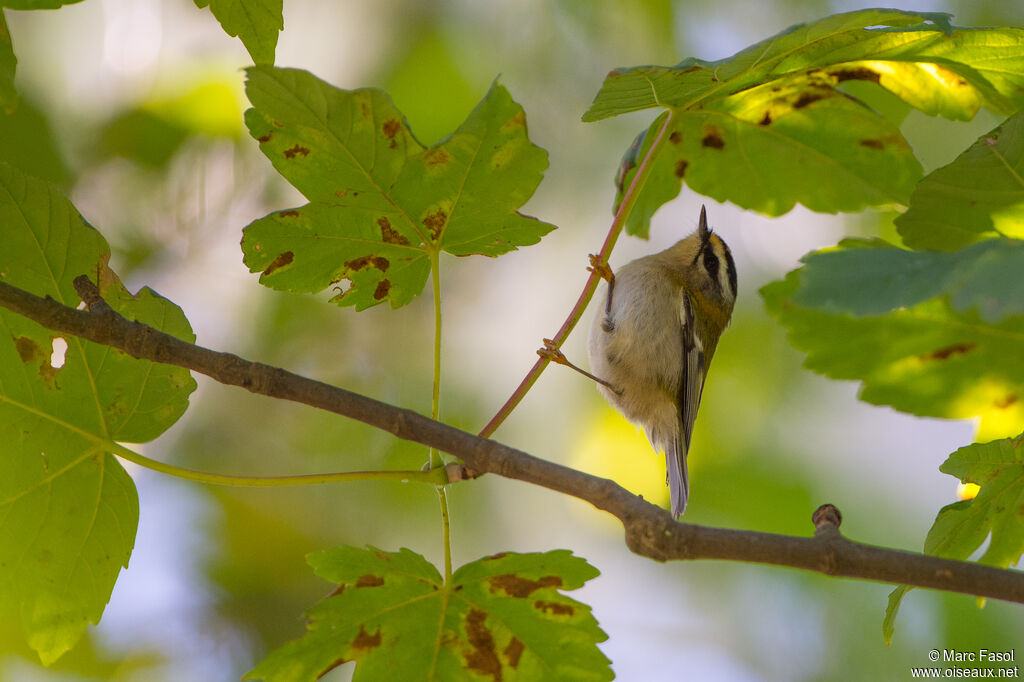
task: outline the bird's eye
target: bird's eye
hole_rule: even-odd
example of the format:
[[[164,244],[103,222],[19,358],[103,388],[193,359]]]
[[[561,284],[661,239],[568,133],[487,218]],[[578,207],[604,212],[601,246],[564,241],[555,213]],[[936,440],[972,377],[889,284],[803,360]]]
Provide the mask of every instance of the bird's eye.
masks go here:
[[[719,266],[719,259],[712,250],[709,249],[703,252],[703,262],[705,269],[712,279],[716,279],[717,277]]]

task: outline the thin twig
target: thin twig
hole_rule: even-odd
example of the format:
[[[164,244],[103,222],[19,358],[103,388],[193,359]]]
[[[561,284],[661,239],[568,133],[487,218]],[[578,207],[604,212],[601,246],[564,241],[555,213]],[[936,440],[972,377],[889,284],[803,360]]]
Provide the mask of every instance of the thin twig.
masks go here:
[[[134,357],[184,367],[228,384],[271,397],[295,401],[361,421],[405,439],[433,447],[462,459],[471,468],[523,481],[579,498],[617,517],[624,526],[627,546],[636,553],[657,560],[720,559],[778,565],[814,571],[828,575],[931,588],[1024,603],[1024,572],[870,546],[847,540],[838,532],[839,510],[824,509],[815,513],[816,534],[811,538],[708,527],[674,522],[668,513],[610,481],[532,456],[526,453],[430,419],[422,415],[279,369],[194,345],[140,323],[127,320],[112,310],[78,310],[0,282],[0,305],[55,331],[111,346]],[[76,287],[87,294],[96,287],[83,276],[76,279]]]
[[[608,259],[645,182],[651,171],[654,160],[667,138],[666,133],[670,127],[674,117],[674,111],[670,108],[654,141],[639,165],[637,171],[618,208],[601,249],[597,255],[592,257],[593,262],[606,264]],[[541,374],[551,361],[549,357],[541,356],[536,362],[512,394],[488,423],[478,434],[483,437],[489,437],[511,413],[539,378]],[[561,346],[578,323],[595,292],[602,275],[597,267],[593,267],[591,272],[577,301],[562,325],[550,341],[556,349]]]

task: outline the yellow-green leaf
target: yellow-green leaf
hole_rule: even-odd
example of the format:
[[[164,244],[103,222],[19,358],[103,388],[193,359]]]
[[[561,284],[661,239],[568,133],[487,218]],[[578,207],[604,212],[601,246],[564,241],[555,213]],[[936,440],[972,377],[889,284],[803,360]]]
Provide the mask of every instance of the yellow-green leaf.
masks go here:
[[[610,665],[596,645],[606,638],[587,606],[562,593],[577,589],[599,573],[589,563],[565,550],[529,554],[503,553],[477,560],[458,569],[447,586],[435,568],[421,556],[405,548],[399,552],[341,547],[312,554],[308,559],[318,575],[339,585],[335,592],[308,612],[307,635],[274,651],[245,678],[277,682],[313,681],[335,666],[355,662],[353,680],[449,681],[489,679],[538,682],[568,680],[583,682],[613,679]]]
[[[44,663],[50,664],[75,644],[88,624],[98,622],[121,567],[128,564],[138,519],[138,499],[133,483],[109,450],[116,442],[143,442],[153,439],[181,417],[195,384],[187,370],[135,359],[119,351],[73,337],[60,339],[64,357],[54,360],[56,334],[6,309],[0,309],[0,470],[0,618],[19,620],[25,635]],[[52,186],[0,162],[0,280],[75,308],[80,302],[71,281],[78,275],[88,275],[97,283],[106,302],[123,315],[190,341],[195,337],[178,307],[146,288],[132,296],[108,268],[109,248],[103,239]]]
[[[283,0],[193,0],[200,9],[208,6],[227,34],[240,39],[253,60],[254,64],[273,64],[279,32],[283,29]]]
[[[1024,387],[1024,287],[1010,274],[1024,269],[1024,242],[1003,239],[979,243],[955,253],[905,251],[880,242],[844,242],[843,248],[806,256],[806,266],[761,289],[770,312],[787,328],[792,345],[807,353],[806,366],[831,378],[863,381],[860,399],[876,404],[885,404],[916,415],[956,418],[998,414],[1010,418],[1020,413]]]
[[[650,216],[657,207],[677,194],[683,180],[697,192],[771,215],[783,214],[799,203],[819,212],[855,211],[867,206],[906,205],[922,170],[897,126],[852,96],[843,83],[857,82],[885,89],[923,112],[959,120],[970,120],[982,105],[1010,115],[1024,106],[1024,28],[952,28],[948,15],[876,9],[834,15],[813,23],[798,25],[715,63],[690,57],[675,66],[643,66],[613,70],[608,76],[583,120],[592,121],[648,108],[663,107],[673,110],[676,120],[637,205],[641,213],[627,224],[628,231],[645,236]],[[661,118],[648,128],[647,145],[661,124]],[[626,186],[633,176],[621,178]]]
[[[304,206],[277,211],[247,226],[242,244],[246,265],[269,287],[297,292],[315,292],[349,283],[333,300],[360,310],[388,300],[394,308],[406,304],[421,292],[429,275],[433,254],[441,250],[460,256],[475,254],[496,256],[536,242],[555,227],[518,212],[538,185],[548,160],[545,152],[528,141],[525,112],[497,82],[454,133],[427,149],[418,142],[386,93],[376,89],[341,90],[303,71],[254,66],[248,70],[247,94],[255,107],[246,113],[246,124],[275,168],[311,201]]]
[[[932,172],[921,181],[911,196],[909,209],[894,221],[907,246],[915,248],[950,250],[960,248],[981,239],[997,235],[1024,238],[1024,113],[1018,113],[982,137],[951,163]]]
[[[953,452],[940,467],[941,471],[954,476],[964,483],[972,483],[980,486],[975,498],[947,505],[940,510],[925,540],[924,552],[929,555],[965,560],[978,549],[987,538],[991,537],[989,545],[979,561],[992,566],[1006,567],[1018,562],[1024,549],[1024,512],[1019,501],[1024,497],[1024,433],[1018,437],[968,445]],[[883,625],[883,634],[887,643],[891,642],[894,630],[894,622],[901,600],[911,588],[900,585],[890,596]]]

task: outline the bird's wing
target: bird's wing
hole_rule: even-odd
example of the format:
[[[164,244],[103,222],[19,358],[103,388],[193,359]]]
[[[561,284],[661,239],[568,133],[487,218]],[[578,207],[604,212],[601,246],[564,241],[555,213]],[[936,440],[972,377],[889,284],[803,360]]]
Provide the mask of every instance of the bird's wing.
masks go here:
[[[683,355],[682,372],[677,397],[679,422],[676,436],[666,449],[668,483],[670,488],[672,515],[677,518],[684,512],[688,501],[689,485],[687,459],[693,427],[701,397],[706,372],[704,348],[694,322],[690,298],[684,292],[682,307],[680,311],[680,328]]]
[[[683,369],[677,397],[680,420],[680,433],[682,437],[685,451],[689,450],[692,432],[702,394],[706,371],[704,347],[694,321],[689,297],[684,292],[681,316],[681,326],[683,357]]]

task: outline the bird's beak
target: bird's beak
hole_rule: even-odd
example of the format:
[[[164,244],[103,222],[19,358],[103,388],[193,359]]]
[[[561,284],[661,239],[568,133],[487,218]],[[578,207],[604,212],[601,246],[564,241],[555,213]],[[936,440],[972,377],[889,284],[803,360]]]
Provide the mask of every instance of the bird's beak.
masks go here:
[[[698,233],[701,244],[705,244],[709,241],[710,235],[710,231],[708,227],[706,215],[706,208],[702,204],[698,228]]]

